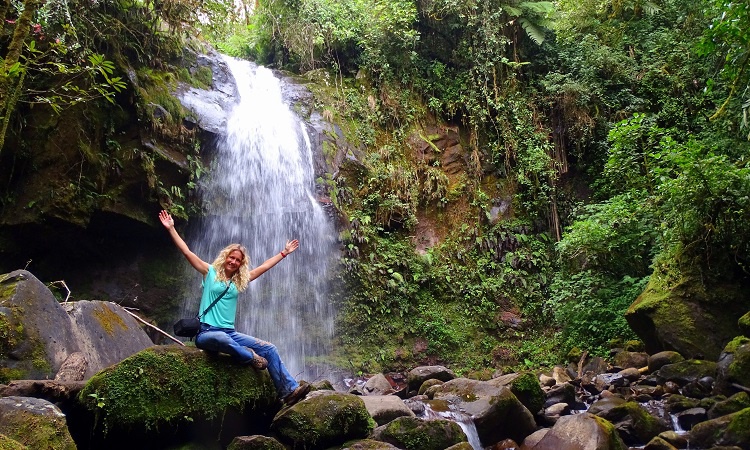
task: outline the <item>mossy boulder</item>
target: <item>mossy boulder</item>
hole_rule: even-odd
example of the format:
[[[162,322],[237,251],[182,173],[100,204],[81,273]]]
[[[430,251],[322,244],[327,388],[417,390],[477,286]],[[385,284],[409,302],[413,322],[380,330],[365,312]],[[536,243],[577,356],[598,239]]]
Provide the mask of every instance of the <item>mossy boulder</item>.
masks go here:
[[[24,270],[18,270],[0,276],[0,344],[0,383],[6,383],[13,379],[52,379],[67,357],[78,349],[76,340],[71,328],[70,319],[48,288],[29,272]]]
[[[227,450],[285,450],[284,446],[274,438],[260,435],[255,435],[253,436],[239,436],[233,439],[227,448]]]
[[[400,450],[391,444],[384,442],[371,439],[362,439],[364,440],[359,440],[345,443],[341,450]]]
[[[714,419],[719,417],[737,412],[750,407],[750,395],[744,391],[736,394],[724,400],[717,401],[708,411],[707,414],[709,419]]]
[[[561,417],[549,431],[535,444],[528,450],[578,450],[582,449],[593,450],[627,450],[626,446],[618,434],[614,425],[605,419],[588,413],[583,413]]]
[[[742,335],[750,337],[750,312],[746,312],[738,321],[738,326]]]
[[[618,432],[625,443],[632,445],[644,445],[660,433],[667,430],[667,427],[636,402],[631,401],[613,407],[598,414],[598,416],[603,418],[614,424]]]
[[[369,414],[362,399],[358,396],[350,394],[328,391],[314,391],[304,400],[288,408],[281,410],[274,418],[270,428],[278,437],[280,441],[294,448],[311,450],[320,449],[336,446],[353,439],[359,439],[367,437],[373,428],[375,423]]]
[[[447,402],[470,417],[476,427],[479,438],[483,445],[487,446],[508,438],[520,443],[537,428],[533,415],[520,401],[508,387],[495,385],[490,382],[458,378],[435,387],[434,399]]]
[[[702,448],[709,448],[720,445],[727,446],[737,446],[744,449],[750,448],[750,407],[738,412],[700,423],[694,426],[689,433],[689,440],[691,447]]]
[[[90,301],[77,301],[60,304],[49,289],[28,271],[17,271],[0,276],[0,299],[3,305],[0,310],[0,383],[16,379],[47,379],[54,378],[59,369],[74,355],[83,359],[81,379],[88,379],[95,373],[153,344],[138,322],[120,306],[112,302]]]
[[[719,389],[723,391],[734,391],[732,384],[748,387],[750,387],[750,338],[742,336],[738,336],[726,345],[719,359],[718,366],[718,383]]]
[[[407,382],[409,391],[415,391],[419,389],[425,381],[433,379],[445,382],[456,378],[455,372],[443,366],[421,366],[411,370],[407,375]]]
[[[652,373],[658,370],[665,365],[680,362],[685,360],[685,358],[677,352],[671,351],[666,350],[649,356],[648,363],[648,370]]]
[[[68,430],[65,415],[54,404],[42,399],[26,397],[6,397],[0,399],[0,435],[4,435],[9,442],[8,448],[51,449],[58,450],[76,450],[76,445]],[[27,447],[15,447],[11,440]],[[2,439],[0,439],[0,448],[4,448]]]
[[[671,381],[683,386],[687,384],[698,380],[705,377],[716,377],[718,367],[717,363],[710,361],[693,359],[665,365],[660,368],[656,373],[659,378],[665,381]]]
[[[684,270],[682,272],[668,265],[656,269],[644,291],[629,308],[626,313],[627,322],[645,344],[646,351],[650,354],[665,350],[674,350],[686,357],[716,360],[727,342],[740,333],[736,319],[748,310],[748,299],[745,286],[728,282],[706,284],[699,274]],[[673,261],[671,265],[676,267],[678,263]]]
[[[101,372],[90,379],[79,395],[79,401],[89,410],[97,414],[100,423],[106,427],[139,425],[147,428],[156,426],[161,423],[195,417],[210,418],[220,415],[229,407],[245,410],[249,414],[275,408],[278,399],[268,371],[259,371],[233,363],[229,357],[224,355],[211,355],[193,347],[170,345],[153,347],[140,352]]]
[[[401,417],[373,431],[373,439],[383,441],[394,445],[399,448],[410,450],[443,450],[458,443],[467,441],[467,437],[461,428],[456,422],[444,419],[425,420],[414,417]]]
[[[489,383],[498,386],[507,386],[520,402],[531,412],[535,414],[539,412],[544,406],[545,400],[545,394],[536,376],[530,372],[516,373],[504,375],[488,381]]]

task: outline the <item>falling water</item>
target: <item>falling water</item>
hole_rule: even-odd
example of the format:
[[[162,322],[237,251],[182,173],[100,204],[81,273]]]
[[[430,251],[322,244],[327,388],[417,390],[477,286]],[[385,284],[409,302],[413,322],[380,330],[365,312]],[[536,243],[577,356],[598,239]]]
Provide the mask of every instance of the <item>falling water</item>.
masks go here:
[[[256,267],[282,250],[287,240],[299,239],[299,249],[268,272],[251,283],[246,291],[240,294],[235,328],[239,331],[275,343],[291,375],[311,380],[320,376],[305,365],[306,358],[325,353],[332,335],[333,313],[326,294],[326,285],[328,262],[332,255],[333,229],[314,195],[314,175],[310,141],[304,125],[283,101],[280,82],[270,70],[247,62],[224,57],[235,78],[239,95],[235,108],[228,116],[225,136],[219,139],[209,175],[201,184],[200,191],[207,214],[191,232],[189,244],[195,253],[211,263],[220,250],[230,243],[241,243],[248,249],[251,267]],[[195,308],[195,300],[191,298],[186,304],[187,311]]]

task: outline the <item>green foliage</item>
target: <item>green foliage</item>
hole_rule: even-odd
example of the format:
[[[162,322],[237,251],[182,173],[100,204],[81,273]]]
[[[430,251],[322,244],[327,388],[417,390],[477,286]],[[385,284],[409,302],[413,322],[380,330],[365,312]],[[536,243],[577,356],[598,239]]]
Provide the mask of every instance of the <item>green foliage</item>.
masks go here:
[[[585,270],[568,277],[558,277],[550,288],[553,295],[547,305],[557,322],[562,324],[561,339],[564,352],[575,347],[585,348],[593,354],[604,356],[608,354],[610,341],[614,339],[632,339],[636,337],[625,320],[624,313],[646,286],[649,277],[633,278],[628,276],[618,279],[593,270]]]

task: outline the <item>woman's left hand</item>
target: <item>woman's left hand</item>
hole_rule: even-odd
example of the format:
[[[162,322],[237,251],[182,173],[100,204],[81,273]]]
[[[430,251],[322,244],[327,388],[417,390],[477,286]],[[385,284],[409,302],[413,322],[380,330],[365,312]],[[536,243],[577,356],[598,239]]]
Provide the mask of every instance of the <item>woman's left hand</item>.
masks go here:
[[[297,249],[299,245],[299,241],[297,239],[293,239],[295,240],[287,241],[283,252],[285,256],[291,253]]]

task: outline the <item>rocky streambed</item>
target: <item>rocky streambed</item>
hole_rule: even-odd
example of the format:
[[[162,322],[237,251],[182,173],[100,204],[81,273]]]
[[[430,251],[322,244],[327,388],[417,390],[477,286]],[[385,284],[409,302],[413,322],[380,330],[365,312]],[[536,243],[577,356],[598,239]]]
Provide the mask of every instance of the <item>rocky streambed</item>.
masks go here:
[[[597,450],[639,448],[654,449],[750,449],[750,398],[748,394],[750,339],[741,335],[727,344],[717,361],[684,358],[678,352],[664,351],[652,354],[616,348],[609,359],[581,356],[578,361],[543,372],[499,373],[488,379],[462,378],[444,366],[420,366],[407,373],[376,374],[359,380],[325,380],[314,383],[314,390],[301,402],[286,408],[279,402],[268,373],[234,365],[227,357],[211,356],[189,345],[149,345],[140,323],[110,302],[74,302],[82,305],[61,305],[31,273],[20,271],[0,276],[0,375],[0,448],[58,449],[115,449],[136,447],[150,449],[402,449],[413,450],[472,449]]]

